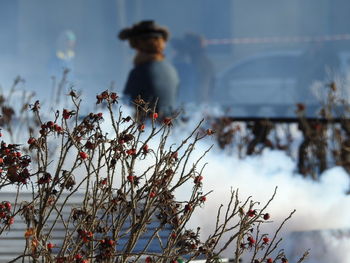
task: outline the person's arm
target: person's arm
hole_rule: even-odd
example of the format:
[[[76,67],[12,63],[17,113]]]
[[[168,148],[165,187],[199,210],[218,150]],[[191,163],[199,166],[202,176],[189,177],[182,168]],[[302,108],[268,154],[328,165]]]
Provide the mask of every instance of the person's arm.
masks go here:
[[[160,67],[155,67],[151,75],[152,76],[151,81],[154,92],[154,98],[158,98],[157,107],[163,114],[168,115],[175,109],[176,105],[176,101],[179,83],[179,79],[176,70],[168,63],[157,65]]]

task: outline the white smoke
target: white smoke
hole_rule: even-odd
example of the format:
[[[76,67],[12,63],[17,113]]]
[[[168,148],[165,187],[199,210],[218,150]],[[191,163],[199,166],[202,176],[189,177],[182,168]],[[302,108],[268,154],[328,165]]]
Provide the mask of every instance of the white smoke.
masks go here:
[[[245,200],[248,196],[252,196],[253,200],[261,202],[262,205],[267,202],[272,195],[275,187],[278,186],[277,195],[267,210],[274,222],[265,229],[266,233],[272,233],[287,216],[296,208],[296,212],[288,222],[280,235],[285,239],[283,246],[291,259],[297,259],[306,249],[311,249],[311,254],[308,262],[316,262],[323,263],[332,261],[342,263],[347,262],[347,256],[350,246],[350,238],[348,233],[350,229],[350,213],[348,209],[350,202],[350,196],[345,194],[349,187],[349,176],[342,167],[334,167],[325,171],[317,182],[304,177],[296,172],[296,162],[283,151],[265,149],[261,155],[251,156],[241,159],[236,156],[228,154],[215,145],[203,162],[207,162],[203,177],[203,192],[214,190],[209,196],[204,207],[196,213],[192,221],[193,227],[200,226],[204,235],[208,235],[213,228],[216,219],[215,212],[220,204],[228,204],[231,189],[239,189],[240,199]],[[195,159],[212,144],[216,144],[214,139],[208,139],[197,146]],[[179,197],[185,196],[191,190],[190,186],[179,193]],[[230,257],[234,256],[227,251],[224,255]],[[176,130],[173,134],[180,134]],[[326,250],[320,249],[326,246]],[[297,138],[300,134],[295,133]]]

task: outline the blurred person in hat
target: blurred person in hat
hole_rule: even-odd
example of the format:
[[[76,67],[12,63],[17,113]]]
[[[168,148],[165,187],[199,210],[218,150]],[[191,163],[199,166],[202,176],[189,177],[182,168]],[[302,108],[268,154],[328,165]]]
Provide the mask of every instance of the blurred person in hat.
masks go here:
[[[75,63],[76,51],[75,53],[77,39],[76,34],[71,30],[68,29],[61,32],[58,36],[56,40],[56,47],[53,51],[51,55],[47,64],[48,75],[52,78],[54,84],[50,96],[51,100],[56,99],[55,103],[59,103],[62,96],[64,96],[67,92],[69,87],[73,86],[77,80],[75,70]],[[50,102],[53,103],[53,101]]]
[[[206,51],[203,37],[195,33],[187,33],[181,38],[172,39],[171,44],[174,51],[173,63],[179,74],[180,80],[179,96],[178,99],[180,104],[195,103],[196,105],[199,103],[207,103],[210,101],[210,97],[213,95],[215,75],[214,66],[207,54]]]
[[[177,71],[179,76],[180,82],[178,93],[178,97],[177,101],[180,106],[184,106],[189,103],[197,103],[198,93],[197,87],[198,85],[197,71],[195,65],[191,62],[188,50],[187,43],[181,38],[173,38],[170,42],[173,51],[172,56],[172,63]]]
[[[215,71],[214,66],[212,62],[207,55],[203,37],[195,33],[186,33],[183,39],[186,46],[190,64],[193,66],[194,70],[195,77],[195,81],[196,85],[193,87],[194,91],[197,95],[195,99],[195,103],[207,103],[210,101],[210,97],[213,95],[215,75]]]
[[[165,116],[171,114],[174,110],[176,106],[176,100],[179,82],[178,74],[173,66],[165,59],[164,52],[169,35],[169,33],[167,29],[158,25],[153,21],[142,21],[129,28],[121,30],[118,37],[122,40],[128,40],[131,47],[136,50],[136,54],[134,58],[134,66],[129,74],[123,94],[134,100],[140,96],[145,101],[150,103],[150,107],[154,107],[157,102],[156,110]]]
[[[68,69],[73,72],[74,68],[75,50],[76,42],[76,37],[75,33],[71,30],[64,30],[58,35],[56,42],[56,48],[54,51],[54,55],[51,59],[49,63],[49,68],[51,75],[57,78],[61,78],[64,69]]]

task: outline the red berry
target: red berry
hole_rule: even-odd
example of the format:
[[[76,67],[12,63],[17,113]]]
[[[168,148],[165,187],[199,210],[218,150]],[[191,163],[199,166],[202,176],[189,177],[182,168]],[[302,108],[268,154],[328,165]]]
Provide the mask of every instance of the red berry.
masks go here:
[[[256,210],[252,210],[252,209],[248,211],[247,214],[249,217],[254,217],[256,214]]]
[[[156,195],[156,193],[152,191],[153,192],[150,192],[149,196],[150,198],[154,198]]]
[[[271,214],[267,213],[265,214],[264,214],[263,218],[265,219],[263,220],[267,220],[270,219],[270,215]]]
[[[36,139],[32,137],[30,138],[29,138],[27,142],[29,142],[27,143],[31,145],[34,144],[36,140],[34,140]]]
[[[273,259],[272,258],[268,258],[267,261],[267,263],[273,263]]]
[[[96,97],[97,101],[96,104],[98,104],[102,102],[103,98],[101,95],[97,95]]]
[[[70,111],[69,111],[66,109],[64,109],[63,112],[63,118],[65,119],[69,119],[71,115]]]
[[[107,243],[109,246],[113,246],[115,242],[113,240],[109,239],[107,242]]]
[[[6,213],[4,212],[0,212],[0,218],[5,218],[6,217]]]
[[[87,153],[83,152],[79,152],[79,155],[81,159],[87,159],[89,157]]]
[[[8,224],[11,225],[15,222],[15,221],[14,217],[10,217],[8,220]]]
[[[149,151],[149,147],[146,143],[143,147],[143,151],[144,153],[148,153]]]
[[[97,114],[98,118],[102,118],[103,116],[103,112],[102,114],[101,112]]]
[[[200,199],[200,201],[205,202],[207,200],[206,196],[201,196]]]
[[[56,259],[56,263],[62,263],[66,262],[66,258],[64,257],[59,257],[57,258]]]
[[[54,126],[54,122],[50,121],[49,120],[46,124],[46,126],[51,128],[52,127]]]
[[[178,152],[173,152],[171,155],[172,158],[176,160],[177,160],[178,156]]]
[[[130,175],[128,177],[127,175],[127,180],[132,183],[134,180],[134,176]]]
[[[0,164],[3,164],[4,162],[3,158],[0,157]]]
[[[106,185],[107,183],[107,178],[104,178],[101,182],[102,185]]]
[[[82,255],[80,254],[76,254],[75,257],[75,259],[79,260],[82,259]]]
[[[264,236],[263,241],[265,244],[269,243],[270,239],[267,237],[265,237]]]
[[[213,135],[215,132],[211,129],[207,129],[206,132],[207,135]]]
[[[136,149],[133,148],[128,150],[125,152],[129,155],[135,155],[136,153]]]
[[[62,130],[62,127],[56,124],[54,126],[54,130],[59,133],[62,132],[63,128]]]
[[[248,241],[251,245],[255,243],[256,242],[254,238],[250,236],[247,238]]]
[[[54,246],[54,244],[50,243],[47,244],[47,249],[51,250]]]
[[[151,257],[147,257],[145,260],[146,263],[151,263],[152,262],[152,258]]]
[[[164,117],[163,123],[166,125],[170,126],[172,123],[172,119],[168,117],[166,117],[165,119]]]
[[[297,103],[296,106],[297,106],[297,110],[300,111],[304,111],[305,109],[305,104],[299,103]]]
[[[203,177],[199,175],[200,176],[196,176],[194,180],[194,183],[197,184],[201,183],[201,182],[203,179]]]
[[[11,203],[7,201],[8,202],[4,202],[4,206],[5,206],[7,210],[10,210],[12,206],[11,207]]]
[[[103,99],[107,99],[109,95],[108,92],[109,91],[103,91],[101,94],[101,95]]]
[[[113,91],[110,95],[110,97],[112,100],[116,100],[118,97],[116,93],[114,92]]]
[[[153,113],[153,117],[152,115],[153,119],[157,119],[158,117],[158,113]]]

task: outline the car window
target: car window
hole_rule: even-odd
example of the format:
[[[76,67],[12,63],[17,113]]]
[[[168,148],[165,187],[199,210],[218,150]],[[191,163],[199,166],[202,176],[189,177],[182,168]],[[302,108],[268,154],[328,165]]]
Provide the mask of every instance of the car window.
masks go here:
[[[237,65],[227,72],[225,77],[228,82],[231,79],[243,79],[266,78],[297,78],[298,74],[298,56],[280,56],[278,57],[266,57],[253,60]]]

